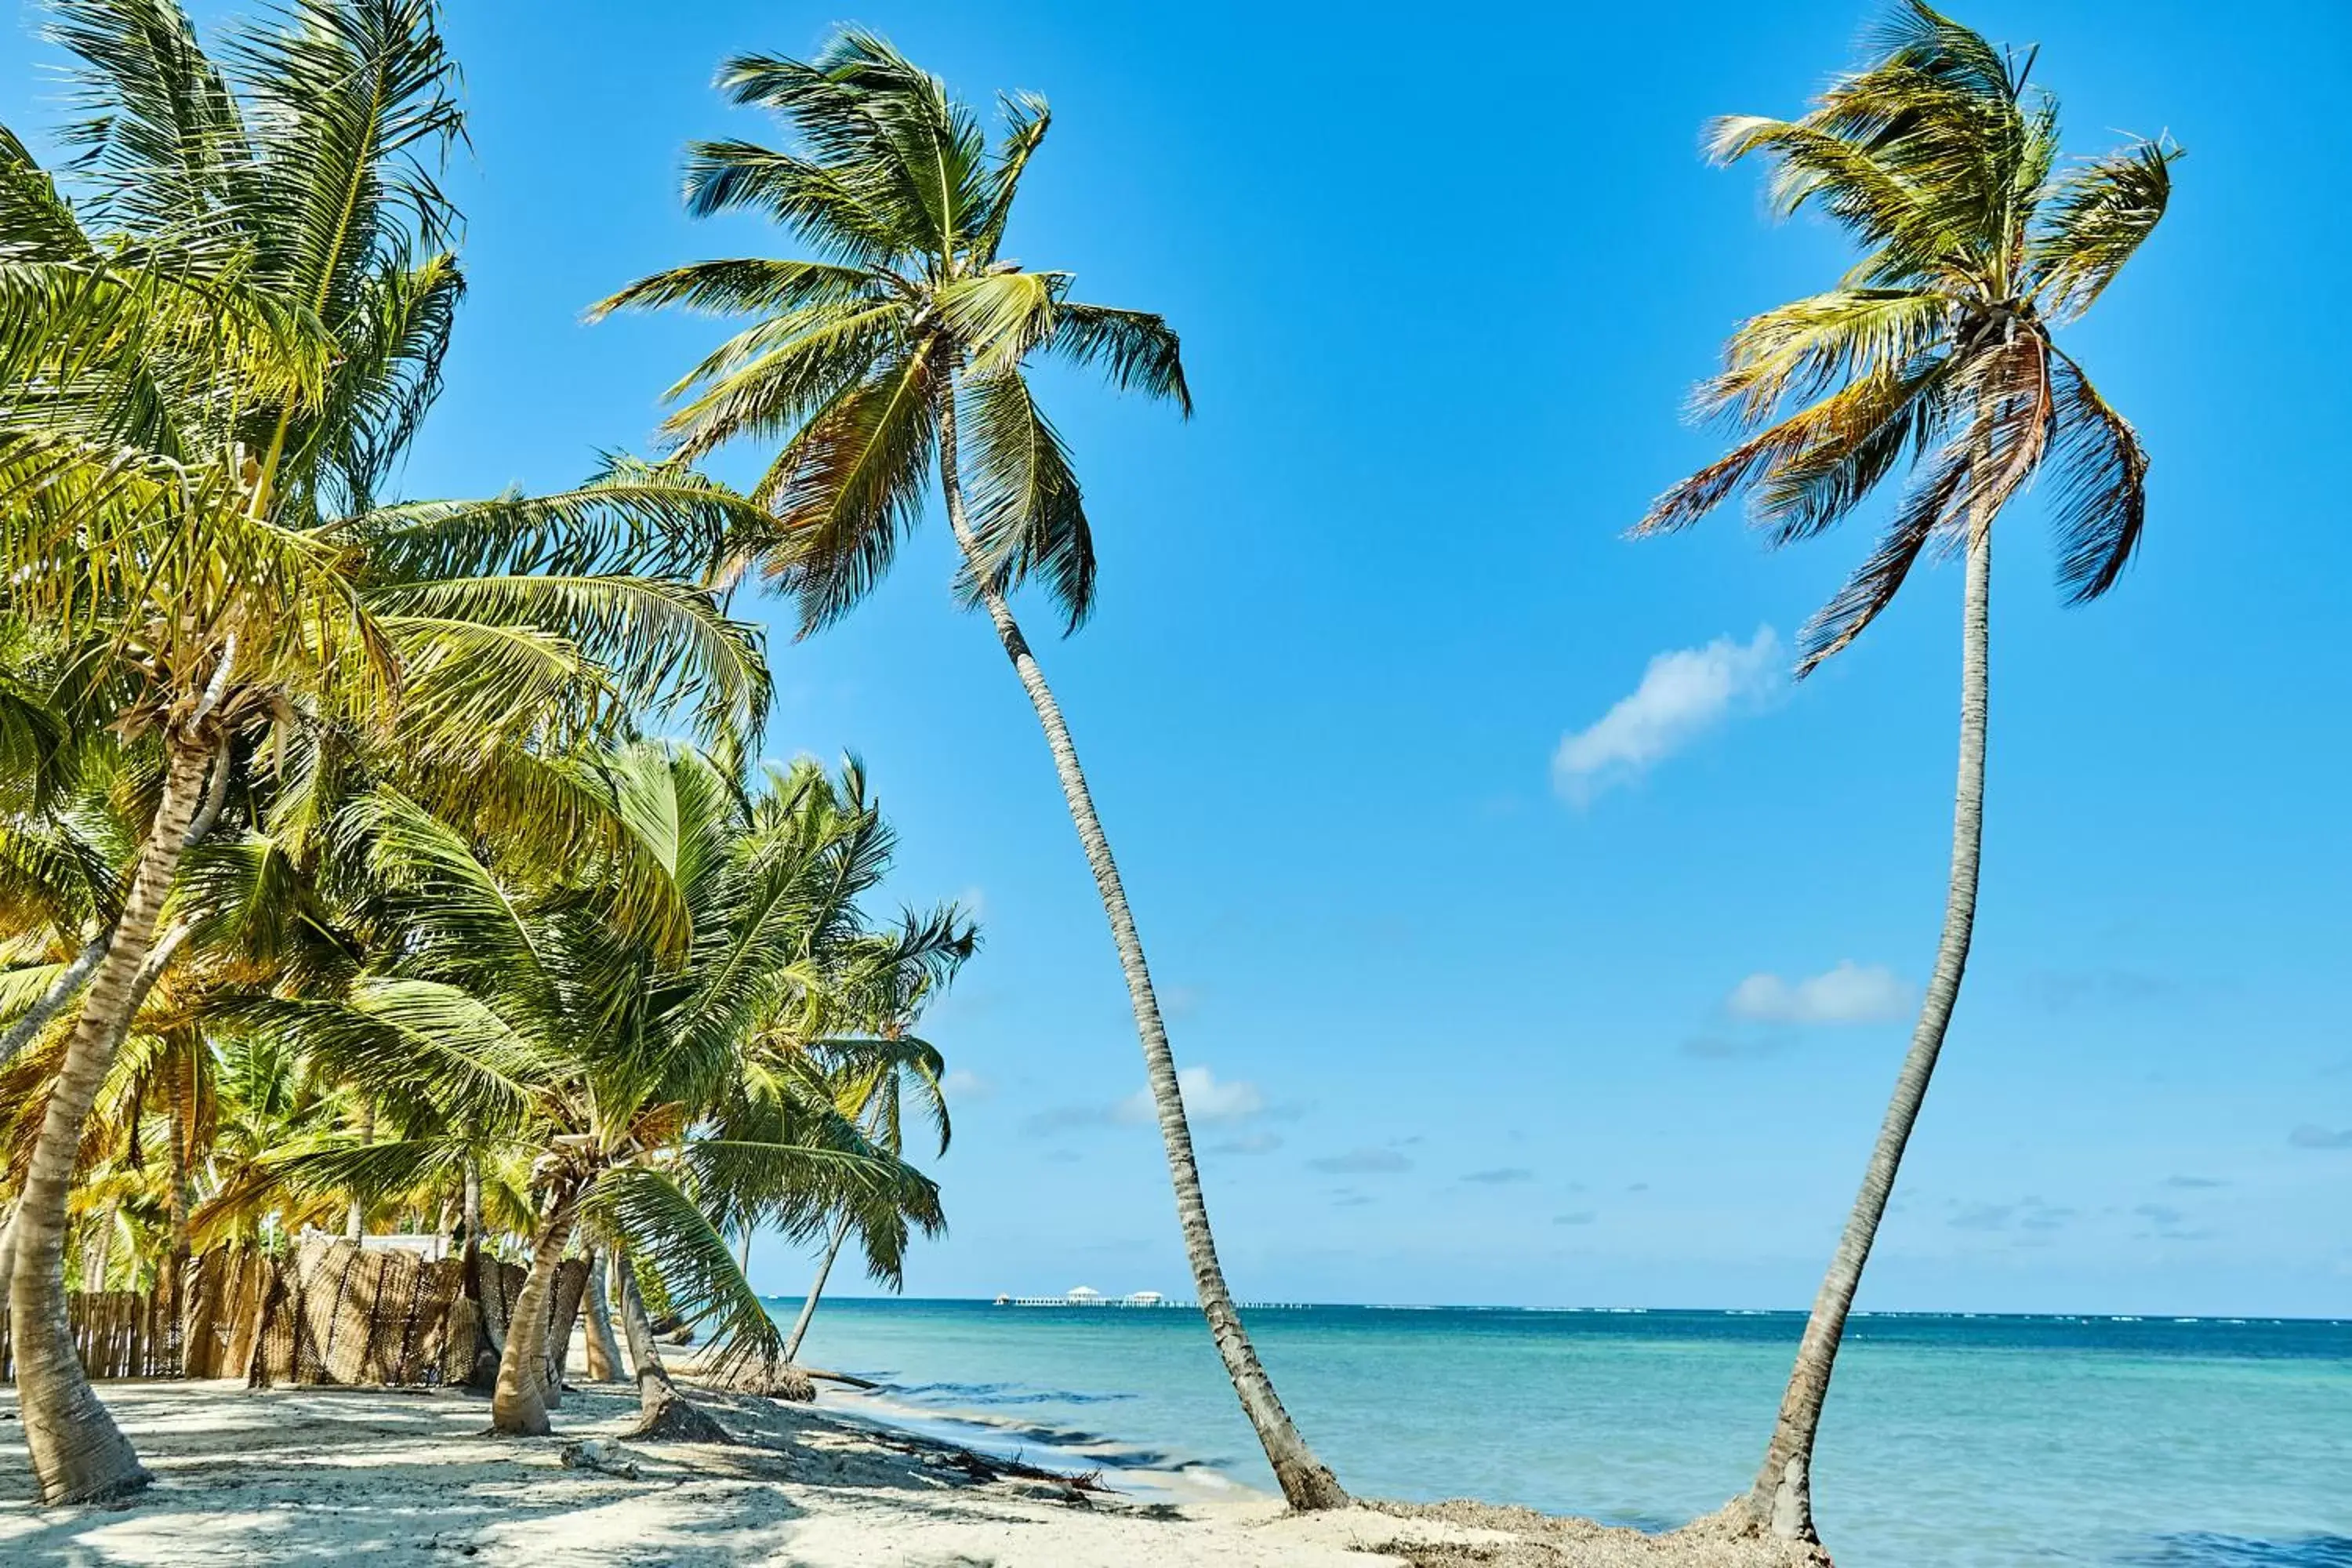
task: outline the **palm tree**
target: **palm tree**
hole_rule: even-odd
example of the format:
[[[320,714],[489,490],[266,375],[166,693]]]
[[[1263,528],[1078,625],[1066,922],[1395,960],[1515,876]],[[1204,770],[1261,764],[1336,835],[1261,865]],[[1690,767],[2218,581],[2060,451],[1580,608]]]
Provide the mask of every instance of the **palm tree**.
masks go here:
[[[80,58],[79,195],[64,195],[14,136],[0,134],[0,620],[61,630],[107,723],[161,757],[161,784],[102,955],[91,970],[21,1190],[11,1302],[26,1429],[43,1501],[87,1500],[142,1487],[146,1474],[83,1378],[69,1339],[61,1262],[68,1195],[83,1126],[124,1033],[190,828],[236,743],[307,725],[386,736],[457,771],[491,743],[557,742],[619,723],[635,708],[693,696],[709,726],[751,729],[766,696],[755,637],[686,580],[621,575],[623,563],[682,563],[729,510],[710,490],[629,472],[552,499],[384,505],[378,494],[433,398],[461,277],[443,243],[454,217],[430,171],[460,123],[431,0],[297,0],[282,20],[239,35],[234,77],[213,63],[174,0],[58,0],[53,37]]]
[[[1656,500],[1636,532],[1679,530],[1740,491],[1774,545],[1815,535],[1848,517],[1900,465],[1916,475],[1874,553],[1802,632],[1800,677],[1852,642],[1890,602],[1929,545],[1965,551],[1959,761],[1948,893],[1940,943],[1914,1036],[1857,1199],[1810,1317],[1763,1466],[1742,1507],[1749,1522],[1788,1539],[1814,1540],[1809,1474],[1814,1438],[1846,1318],[1946,1036],[1969,953],[1977,897],[1988,702],[1988,604],[1993,526],[2007,502],[2050,463],[2061,588],[2075,605],[2101,596],[2119,580],[2141,537],[2147,458],[2136,434],[2053,338],[2096,300],[2164,215],[2176,147],[2146,141],[2061,171],[2055,101],[2026,85],[2031,55],[2023,62],[1916,0],[1906,0],[1881,27],[1870,64],[1833,83],[1799,120],[1729,117],[1712,126],[1708,144],[1718,162],[1760,153],[1774,165],[1773,201],[1785,213],[1812,203],[1854,237],[1866,252],[1838,287],[1752,318],[1727,342],[1725,369],[1699,389],[1698,406],[1755,434]]]
[[[801,1237],[843,1204],[883,1204],[926,1231],[940,1225],[937,1188],[814,1097],[743,1091],[760,1022],[790,996],[819,983],[832,955],[807,952],[811,930],[838,929],[861,886],[843,874],[844,842],[858,826],[824,808],[829,790],[814,768],[774,777],[757,801],[704,755],[640,743],[605,762],[625,846],[550,882],[530,853],[508,862],[406,799],[385,792],[355,805],[344,831],[361,837],[392,912],[388,963],[331,999],[257,999],[240,1013],[247,1027],[275,1027],[384,1104],[396,1136],[288,1150],[275,1163],[289,1182],[365,1193],[429,1184],[481,1152],[529,1165],[533,1213],[530,1270],[507,1327],[493,1405],[494,1429],[520,1435],[547,1432],[546,1314],[557,1265],[579,1230],[657,1270],[672,1304],[719,1321],[712,1349],[719,1363],[781,1363],[780,1332],[742,1276],[713,1213],[757,1213]],[[649,1425],[668,1388],[640,1382]]]
[[[739,209],[763,212],[793,227],[825,260],[726,259],[688,265],[640,280],[592,311],[679,305],[758,318],[671,389],[683,402],[666,426],[688,460],[737,438],[783,442],[751,494],[778,521],[740,552],[795,595],[804,636],[846,613],[880,580],[922,505],[933,456],[949,524],[963,560],[959,594],[985,611],[1040,722],[1113,936],[1137,1026],[1198,1297],[1223,1363],[1288,1501],[1301,1510],[1340,1505],[1346,1497],[1286,1414],[1235,1310],[1213,1244],[1169,1039],[1128,899],[1064,716],[1008,601],[1018,584],[1038,579],[1072,631],[1091,611],[1097,559],[1078,482],[1060,437],[1034,399],[1024,371],[1036,355],[1102,367],[1115,384],[1191,408],[1176,336],[1158,315],[1076,300],[1069,272],[1028,270],[1002,252],[1020,180],[1050,125],[1046,103],[1025,93],[1004,100],[1004,138],[992,151],[976,116],[880,37],[855,29],[840,32],[811,62],[752,54],[729,60],[718,79],[733,101],[776,110],[803,143],[794,153],[739,141],[697,144],[690,154],[686,199],[698,216]]]
[[[846,983],[817,994],[850,1025],[872,1031],[866,1037],[830,1036],[807,1042],[797,1053],[814,1071],[823,1089],[840,1112],[894,1157],[905,1152],[905,1110],[908,1100],[937,1132],[937,1152],[944,1157],[951,1138],[951,1121],[943,1088],[945,1060],[934,1046],[910,1033],[929,1002],[975,949],[975,933],[948,910],[929,924],[945,939],[930,942],[873,941],[850,961]],[[903,1219],[887,1206],[868,1203],[837,1215],[815,1275],[783,1345],[783,1360],[795,1363],[833,1267],[853,1227],[864,1237],[872,1271],[893,1275],[907,1238]]]

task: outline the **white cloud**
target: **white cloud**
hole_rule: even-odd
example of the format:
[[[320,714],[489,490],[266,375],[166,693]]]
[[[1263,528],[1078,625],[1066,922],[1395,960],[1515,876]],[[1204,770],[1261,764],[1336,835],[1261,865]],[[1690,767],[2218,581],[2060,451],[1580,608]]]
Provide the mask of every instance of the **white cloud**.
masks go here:
[[[1773,973],[1750,974],[1735,987],[1724,1005],[1732,1016],[1754,1022],[1783,1024],[1864,1024],[1893,1021],[1904,1016],[1912,1003],[1912,991],[1889,970],[1882,966],[1863,966],[1847,960],[1821,974],[1791,983]]]
[[[941,1090],[950,1102],[977,1103],[993,1098],[996,1087],[992,1081],[973,1071],[958,1068],[946,1073],[940,1080]]]
[[[1554,788],[1566,799],[1580,807],[1612,786],[1637,780],[1648,768],[1726,719],[1738,708],[1755,705],[1784,684],[1785,655],[1774,630],[1766,626],[1745,646],[1726,636],[1700,647],[1667,651],[1652,658],[1637,688],[1590,727],[1563,736],[1553,760]]]
[[[1199,1065],[1179,1069],[1178,1078],[1188,1118],[1195,1123],[1236,1121],[1258,1114],[1266,1108],[1258,1086],[1248,1080],[1218,1081],[1210,1067]],[[1148,1086],[1120,1102],[1115,1112],[1118,1121],[1134,1123],[1156,1121],[1157,1111]]]

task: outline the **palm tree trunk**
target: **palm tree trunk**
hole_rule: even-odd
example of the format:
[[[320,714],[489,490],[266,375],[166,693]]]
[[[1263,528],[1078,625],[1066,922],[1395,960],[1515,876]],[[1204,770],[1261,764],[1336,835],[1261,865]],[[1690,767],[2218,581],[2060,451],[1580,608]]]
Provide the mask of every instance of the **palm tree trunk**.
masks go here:
[[[82,1289],[87,1292],[101,1292],[106,1289],[118,1217],[117,1211],[110,1209],[100,1215],[93,1215],[84,1221],[88,1228],[82,1263]]]
[[[1745,1507],[1752,1521],[1784,1539],[1818,1542],[1811,1508],[1810,1469],[1818,1426],[1847,1318],[1931,1079],[1957,1000],[1971,943],[1981,845],[1989,689],[1989,602],[1991,516],[1972,516],[1966,576],[1959,752],[1948,902],[1938,953],[1917,1024],[1855,1204],[1808,1321],[1770,1444]]]
[[[544,1436],[550,1431],[545,1371],[547,1334],[555,1275],[573,1226],[578,1194],[567,1185],[552,1193],[534,1243],[532,1262],[508,1326],[494,1392],[492,1430],[504,1435]]]
[[[184,1326],[184,1288],[192,1251],[190,1234],[191,1197],[189,1152],[193,1131],[195,1068],[191,1053],[199,1047],[193,1037],[173,1042],[172,1069],[174,1078],[166,1132],[170,1143],[167,1206],[171,1244],[157,1285],[165,1304],[167,1331],[171,1339],[170,1360],[178,1366]]]
[[[832,1267],[844,1244],[851,1224],[850,1216],[844,1215],[836,1225],[814,1280],[783,1348],[783,1361],[788,1364],[796,1363],[800,1348],[812,1321]]]
[[[345,1237],[356,1243],[365,1233],[366,1207],[360,1194],[353,1191],[348,1202],[345,1224]],[[372,1144],[374,1131],[374,1109],[372,1099],[362,1096],[359,1111],[357,1130],[359,1144],[363,1147]]]
[[[1198,1298],[1220,1355],[1286,1500],[1294,1510],[1344,1507],[1349,1497],[1295,1427],[1257,1357],[1231,1297],[1215,1248],[1171,1047],[1129,905],[1065,718],[1004,597],[987,584],[987,572],[965,511],[957,456],[953,390],[940,400],[940,463],[948,518],[992,624],[1043,727],[1068,808],[1111,928],[1144,1056],[1147,1078],[1167,1156],[1181,1232]]]
[[[16,1224],[16,1264],[10,1297],[20,1409],[40,1500],[46,1505],[121,1496],[144,1487],[151,1478],[89,1384],[74,1349],[64,1286],[63,1260],[68,1200],[86,1120],[129,1023],[125,1013],[199,805],[212,749],[175,738],[169,743],[162,797],[108,951],[94,973],[47,1106],[26,1179]]]
[[[640,1395],[641,1417],[627,1434],[632,1436],[730,1444],[733,1440],[712,1416],[683,1398],[667,1371],[635,1279],[634,1267],[624,1250],[615,1247],[614,1259],[625,1334]]]
[[[60,973],[32,1007],[0,1036],[0,1068],[5,1068],[68,1003],[104,958],[113,937],[112,928],[106,928],[89,940]]]
[[[466,1159],[463,1171],[460,1222],[467,1246],[478,1245],[482,1222],[480,1172],[477,1156],[470,1154]]]
[[[622,1375],[621,1352],[614,1331],[603,1259],[592,1251],[587,1256],[588,1268],[585,1300],[586,1333],[585,1338],[586,1373],[591,1382],[617,1382]]]

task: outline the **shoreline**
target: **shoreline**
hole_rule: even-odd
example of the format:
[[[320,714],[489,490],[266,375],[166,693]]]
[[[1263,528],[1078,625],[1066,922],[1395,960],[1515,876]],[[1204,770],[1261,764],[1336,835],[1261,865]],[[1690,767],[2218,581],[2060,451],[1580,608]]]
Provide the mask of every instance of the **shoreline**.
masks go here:
[[[36,1510],[12,1387],[0,1392],[0,1561],[123,1568],[271,1568],[328,1562],[613,1568],[621,1563],[873,1568],[984,1563],[992,1568],[1790,1568],[1794,1560],[1773,1547],[1690,1533],[1666,1538],[1475,1505],[1365,1505],[1303,1517],[1237,1482],[1217,1499],[1187,1498],[1181,1471],[1152,1476],[1171,1496],[1145,1496],[1141,1468],[1118,1471],[1108,1492],[1084,1491],[1066,1479],[1001,1472],[945,1442],[832,1404],[795,1405],[691,1385],[691,1392],[738,1439],[726,1446],[628,1440],[637,1399],[627,1384],[582,1384],[565,1393],[550,1437],[500,1438],[486,1434],[487,1397],[456,1391],[311,1386],[251,1390],[237,1383],[160,1381],[102,1383],[99,1390],[155,1478],[150,1489],[120,1505]],[[581,1464],[581,1443],[605,1440]]]

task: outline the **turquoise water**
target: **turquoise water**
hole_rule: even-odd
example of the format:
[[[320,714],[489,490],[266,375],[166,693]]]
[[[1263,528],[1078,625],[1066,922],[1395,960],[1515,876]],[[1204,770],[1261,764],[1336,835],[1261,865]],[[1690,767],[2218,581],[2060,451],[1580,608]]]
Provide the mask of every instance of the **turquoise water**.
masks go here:
[[[2071,1563],[2113,1568],[2352,1568],[2352,1323],[1903,1316],[1856,1319],[1843,1352],[1815,1465],[1816,1515],[1842,1568],[1987,1568]],[[1251,1331],[1296,1420],[1348,1486],[1360,1493],[1418,1500],[1468,1496],[1661,1529],[1717,1508],[1744,1485],[1760,1454],[1801,1321],[1796,1314],[1583,1313],[1324,1307],[1250,1314]],[[972,1446],[1053,1463],[1200,1465],[1254,1487],[1272,1485],[1197,1315],[1188,1310],[1029,1310],[968,1302],[839,1300],[822,1306],[803,1359],[884,1382],[890,1403]]]

